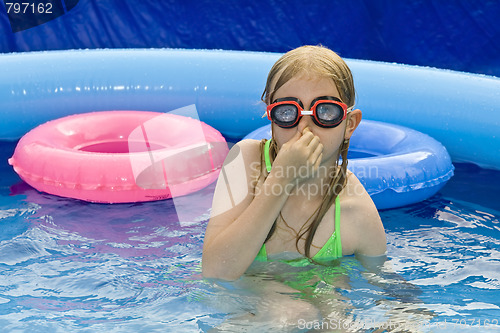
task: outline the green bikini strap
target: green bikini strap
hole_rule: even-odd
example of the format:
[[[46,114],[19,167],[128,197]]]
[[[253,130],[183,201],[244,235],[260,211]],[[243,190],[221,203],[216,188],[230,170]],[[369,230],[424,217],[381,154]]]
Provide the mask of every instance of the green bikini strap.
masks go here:
[[[266,167],[268,173],[270,172],[272,167],[270,159],[270,145],[271,139],[270,139],[266,141],[264,148],[264,156]]]

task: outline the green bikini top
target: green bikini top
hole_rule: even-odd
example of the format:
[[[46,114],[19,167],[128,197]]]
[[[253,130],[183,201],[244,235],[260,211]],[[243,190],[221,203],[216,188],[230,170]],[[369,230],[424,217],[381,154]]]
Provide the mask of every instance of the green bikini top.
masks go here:
[[[324,245],[312,258],[315,261],[320,262],[333,260],[342,257],[342,248],[340,232],[340,206],[339,197],[337,196],[335,200],[335,214],[334,218],[335,224],[335,230],[331,236]],[[267,170],[269,173],[271,169],[271,164],[269,154],[270,139],[265,143],[264,150],[264,157]],[[265,244],[263,244],[255,260],[258,261],[268,261],[267,253]],[[294,266],[304,266],[309,264],[309,259],[305,258],[288,261],[286,262]]]

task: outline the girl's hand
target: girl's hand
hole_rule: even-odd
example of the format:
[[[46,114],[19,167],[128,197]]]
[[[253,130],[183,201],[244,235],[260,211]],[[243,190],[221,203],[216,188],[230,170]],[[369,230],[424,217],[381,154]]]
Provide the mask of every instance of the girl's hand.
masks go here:
[[[312,177],[319,168],[322,158],[323,145],[321,143],[319,137],[313,134],[307,126],[302,132],[298,132],[287,142],[283,144],[274,161],[272,172],[275,177],[285,177],[285,181],[289,183],[299,183]]]

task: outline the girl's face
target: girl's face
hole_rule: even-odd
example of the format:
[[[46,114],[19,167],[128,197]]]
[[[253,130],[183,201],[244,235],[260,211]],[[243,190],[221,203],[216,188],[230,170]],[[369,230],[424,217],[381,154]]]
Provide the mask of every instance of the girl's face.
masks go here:
[[[323,155],[322,164],[329,165],[333,163],[332,159],[337,160],[339,147],[345,138],[349,138],[357,125],[350,131],[346,131],[346,127],[350,120],[350,114],[346,119],[336,127],[332,128],[323,128],[316,125],[311,116],[302,116],[297,126],[290,128],[282,128],[273,123],[272,125],[274,135],[278,148],[288,141],[298,132],[302,132],[307,126],[314,135],[318,136],[324,148]],[[279,98],[292,97],[300,99],[302,102],[305,110],[310,110],[311,102],[318,97],[323,96],[330,96],[340,98],[339,93],[332,79],[328,78],[309,77],[304,75],[293,78],[287,82],[276,91],[271,102]]]

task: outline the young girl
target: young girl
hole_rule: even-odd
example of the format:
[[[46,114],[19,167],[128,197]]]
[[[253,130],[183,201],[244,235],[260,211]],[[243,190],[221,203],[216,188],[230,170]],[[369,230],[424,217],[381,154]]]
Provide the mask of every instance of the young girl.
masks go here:
[[[272,122],[272,139],[267,141],[245,140],[238,143],[231,149],[218,181],[213,199],[212,214],[206,230],[202,262],[203,276],[227,280],[239,279],[255,260],[262,261],[283,260],[293,266],[327,262],[345,255],[380,256],[386,253],[386,241],[384,229],[375,206],[355,175],[346,169],[349,140],[361,120],[361,111],[354,108],[355,94],[352,74],[343,60],[333,51],[321,46],[303,46],[286,53],[274,65],[270,71],[262,100],[267,104],[267,116]]]

